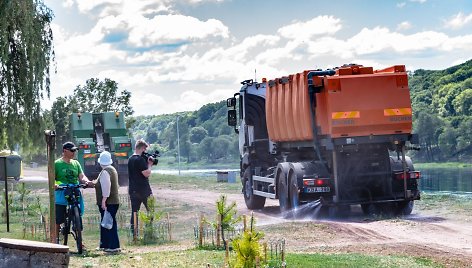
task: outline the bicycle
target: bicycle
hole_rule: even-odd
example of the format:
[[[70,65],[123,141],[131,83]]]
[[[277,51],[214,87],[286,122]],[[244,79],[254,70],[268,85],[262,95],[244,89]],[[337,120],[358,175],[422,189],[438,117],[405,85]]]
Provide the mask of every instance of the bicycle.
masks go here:
[[[82,239],[82,221],[80,213],[80,198],[82,198],[79,188],[88,188],[85,184],[70,184],[66,185],[61,185],[56,189],[60,189],[64,190],[64,195],[67,201],[65,222],[60,226],[60,230],[58,236],[58,244],[60,244],[60,239],[62,235],[63,239],[63,245],[67,245],[68,241],[68,236],[70,233],[76,241],[77,246],[78,254],[82,254],[83,250]]]

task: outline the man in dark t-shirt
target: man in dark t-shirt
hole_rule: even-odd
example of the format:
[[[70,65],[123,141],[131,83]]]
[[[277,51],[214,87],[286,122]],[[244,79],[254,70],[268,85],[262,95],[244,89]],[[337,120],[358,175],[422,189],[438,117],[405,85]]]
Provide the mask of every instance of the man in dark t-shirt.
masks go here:
[[[146,159],[142,157],[142,153],[146,151],[149,146],[144,140],[141,139],[136,142],[134,154],[128,159],[128,163],[129,185],[128,190],[130,197],[132,211],[130,223],[132,233],[134,234],[134,226],[138,226],[138,213],[140,209],[141,204],[145,204],[144,205],[148,211],[147,202],[148,197],[152,195],[152,191],[149,182],[149,177],[151,174],[151,168],[153,164],[153,160],[151,159],[146,160]],[[134,215],[136,212],[136,218]]]

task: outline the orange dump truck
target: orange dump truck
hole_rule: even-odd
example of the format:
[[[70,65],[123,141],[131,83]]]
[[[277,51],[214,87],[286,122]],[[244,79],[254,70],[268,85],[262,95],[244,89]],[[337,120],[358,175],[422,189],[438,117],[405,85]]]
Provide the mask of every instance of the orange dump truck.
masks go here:
[[[248,209],[259,209],[264,207],[266,198],[278,199],[281,210],[286,211],[308,202],[318,200],[333,215],[346,211],[352,205],[360,205],[366,214],[379,213],[411,214],[414,200],[421,198],[417,181],[420,175],[405,152],[419,142],[417,135],[412,133],[412,113],[407,74],[403,64],[381,70],[355,65],[346,65],[332,70],[311,70],[258,83],[251,80],[244,81],[240,92],[227,100],[229,125],[234,127],[239,136],[241,179],[245,201]]]

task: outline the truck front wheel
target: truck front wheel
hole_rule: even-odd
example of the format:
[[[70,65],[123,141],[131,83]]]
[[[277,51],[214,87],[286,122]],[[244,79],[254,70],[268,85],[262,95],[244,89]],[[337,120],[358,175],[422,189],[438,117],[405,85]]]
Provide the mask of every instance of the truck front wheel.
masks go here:
[[[261,209],[264,207],[266,199],[265,197],[257,196],[253,194],[252,184],[250,179],[251,177],[250,170],[248,167],[243,174],[244,179],[243,192],[245,201],[247,208],[252,210],[257,209]]]

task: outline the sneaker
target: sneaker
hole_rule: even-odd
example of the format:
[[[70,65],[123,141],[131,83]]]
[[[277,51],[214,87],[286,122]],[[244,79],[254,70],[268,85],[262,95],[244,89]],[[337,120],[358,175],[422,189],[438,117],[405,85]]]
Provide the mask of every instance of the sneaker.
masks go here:
[[[121,252],[121,249],[120,248],[117,248],[113,249],[104,249],[104,252],[109,253],[117,253]]]
[[[106,248],[98,247],[94,249],[97,251],[104,251],[105,249]]]

